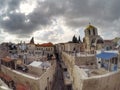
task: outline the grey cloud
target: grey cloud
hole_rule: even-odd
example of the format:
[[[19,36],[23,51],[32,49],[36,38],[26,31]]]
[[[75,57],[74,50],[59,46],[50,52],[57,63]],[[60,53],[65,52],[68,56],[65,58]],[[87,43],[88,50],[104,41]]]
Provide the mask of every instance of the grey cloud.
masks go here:
[[[0,31],[0,41],[3,42],[4,41],[4,37],[1,30]]]
[[[68,8],[71,8],[69,12],[66,13],[66,19],[68,22],[67,21],[68,26],[70,23],[70,27],[72,24],[74,27],[74,24],[78,26],[77,24],[77,20],[75,23],[74,19],[72,23],[72,19],[76,18],[80,19],[78,18],[85,18],[83,17],[90,18],[87,20],[89,21],[87,22],[92,21],[96,23],[96,19],[97,20],[107,21],[108,23],[113,21],[119,18],[120,14],[120,12],[118,11],[120,7],[119,3],[120,1],[118,0],[109,0],[109,2],[105,0],[71,0],[70,3],[71,1],[71,6]],[[71,22],[68,21],[70,20]]]
[[[56,34],[52,31],[44,31],[44,32],[39,34],[39,36],[35,36],[36,39],[39,39],[43,41],[49,41],[49,42],[55,38],[50,39],[50,36]]]
[[[35,37],[36,39],[41,40],[47,42],[47,41],[50,42],[57,42],[61,40],[62,36],[64,33],[64,32],[62,28],[63,27],[58,26],[55,28],[51,28],[51,30],[49,30],[45,31],[47,30],[43,31],[43,30],[37,33],[39,34],[36,36]]]
[[[11,0],[7,2],[6,5],[8,8],[6,12],[2,15],[3,17],[6,16],[10,18],[7,20],[2,20],[0,21],[0,25],[3,29],[4,27],[4,31],[9,33],[18,35],[19,37],[22,36],[22,37],[28,34],[32,34],[35,31],[41,28],[41,27],[45,27],[45,26],[50,25],[53,23],[51,22],[53,18],[59,16],[63,15],[63,14],[65,10],[64,6],[66,5],[62,4],[58,5],[57,2],[52,1],[54,0],[51,0],[51,3],[50,1],[38,2],[39,3],[36,7],[33,12],[28,15],[26,15],[23,13],[21,13],[15,12],[16,9],[19,10],[19,6],[22,1],[18,0]],[[27,19],[30,22],[26,22]],[[14,13],[9,13],[12,11]],[[23,34],[25,35],[22,35]]]
[[[2,5],[5,9],[5,7],[8,7],[8,9],[4,11],[2,17],[7,16],[11,19],[5,20],[0,19],[0,25],[4,30],[5,31],[9,33],[18,35],[19,37],[22,36],[22,37],[27,35],[29,37],[34,31],[42,29],[40,28],[52,25],[52,19],[56,18],[56,19],[60,16],[64,17],[66,24],[68,27],[77,28],[84,26],[90,22],[91,22],[95,25],[101,28],[101,31],[105,31],[108,32],[108,29],[113,30],[112,28],[118,32],[119,28],[120,25],[115,26],[114,21],[118,22],[120,21],[115,21],[120,18],[120,11],[119,13],[120,4],[119,6],[120,0],[108,0],[110,1],[104,0],[46,0],[42,2],[39,0],[37,1],[37,5],[38,4],[34,10],[34,11],[27,15],[26,15],[23,13],[19,13],[15,12],[16,8],[18,11],[20,3],[24,1],[25,0],[5,0],[5,3],[0,0],[0,2],[3,4],[0,4],[1,10],[3,11]],[[45,33],[49,36],[49,34],[51,35],[54,33]],[[10,11],[15,11],[11,15]],[[50,37],[48,37],[44,37],[46,39]],[[62,34],[64,33],[63,31]],[[57,32],[59,32],[58,30]],[[26,22],[27,21],[29,22]]]
[[[8,11],[11,10],[13,10],[18,9],[20,4],[23,0],[8,0]]]

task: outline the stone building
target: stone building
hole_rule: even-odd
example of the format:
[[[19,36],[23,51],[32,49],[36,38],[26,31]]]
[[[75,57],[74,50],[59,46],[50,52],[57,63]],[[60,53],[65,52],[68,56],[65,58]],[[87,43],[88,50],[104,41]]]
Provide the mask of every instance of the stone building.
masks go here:
[[[7,83],[10,88],[17,88],[13,90],[53,90],[50,88],[52,88],[56,70],[56,61],[54,55],[48,60],[45,61],[45,58],[42,57],[41,64],[40,66],[37,66],[38,64],[38,56],[42,54],[43,56],[43,54],[38,52],[42,51],[42,52],[44,51],[44,55],[46,52],[46,56],[47,58],[47,53],[49,53],[53,54],[54,52],[54,45],[51,43],[43,44],[39,44],[38,47],[35,43],[34,45],[34,39],[32,39],[30,44],[23,42],[25,43],[14,44],[14,46],[18,49],[14,49],[17,51],[15,54],[10,52],[12,52],[15,51],[10,48],[13,47],[13,44],[6,43],[1,45],[0,46],[0,53],[1,51],[0,58],[1,58],[0,63],[0,68],[1,70],[0,75],[0,79],[1,79],[6,83]],[[36,64],[35,62],[35,67],[30,65],[29,63],[33,62],[31,61],[37,62]],[[25,86],[29,88],[22,89],[18,89],[19,87],[23,87]],[[23,71],[23,67],[25,70],[25,67],[29,70],[26,72]],[[21,66],[19,69],[18,66]],[[7,88],[6,90],[8,90]],[[12,46],[9,46],[10,45]]]
[[[48,54],[51,55],[55,54],[54,53],[54,46],[50,41],[49,43],[37,44],[34,43],[34,38],[32,37],[29,43],[24,43],[26,42],[22,43],[22,42],[18,44],[18,55],[25,59],[29,59],[30,62],[36,60],[37,61],[44,57],[47,57]],[[33,60],[30,60],[31,59]]]
[[[80,52],[82,47],[82,44],[80,43],[66,43],[64,44],[65,48],[65,51],[69,53],[78,52]]]
[[[69,73],[69,78],[71,81],[72,86],[72,90],[120,90],[119,83],[120,85],[119,78],[120,72],[119,68],[117,71],[111,71],[107,70],[104,68],[103,67],[99,68],[95,67],[97,66],[96,61],[96,57],[94,56],[90,56],[77,58],[65,52],[62,52],[62,58],[63,62],[65,65],[67,69],[66,71]],[[114,63],[110,62],[112,63],[110,65]],[[112,60],[112,58],[110,59]],[[109,69],[111,69],[110,67]]]
[[[56,64],[56,60],[50,60],[52,61],[43,62],[40,66],[36,66],[38,65],[36,62],[35,66],[31,66],[29,65],[27,66],[29,69],[28,73],[27,71],[26,73],[18,70],[10,69],[10,67],[6,66],[3,64],[1,66],[0,79],[1,79],[6,83],[7,83],[10,88],[16,87],[16,89],[14,90],[52,90],[51,87],[52,89],[54,78],[55,80]],[[17,89],[19,88],[15,85],[19,84],[19,83],[23,85],[28,87],[30,89]],[[13,86],[11,86],[11,80],[12,82],[13,80],[14,84],[12,84]],[[47,66],[48,62],[51,65]],[[6,90],[8,90],[7,88]]]
[[[113,50],[115,48],[114,45],[113,40],[104,40],[104,49],[107,50]]]
[[[87,51],[96,50],[102,49],[103,47],[103,43],[104,43],[102,38],[101,38],[99,34],[98,36],[98,33],[97,28],[90,24],[89,24],[87,28],[84,30],[85,34],[85,37],[83,38],[83,42]]]
[[[54,46],[50,41],[49,43],[37,44],[34,43],[34,38],[33,38],[29,41],[31,42],[27,44],[28,52],[30,54],[34,56],[35,55],[44,56],[42,55],[53,54],[54,52]]]
[[[49,53],[49,55],[54,53],[54,45],[50,42],[48,43],[38,44],[36,45],[36,49],[37,51],[41,50],[42,51],[42,55],[48,55]],[[37,53],[37,52],[36,51],[36,53]]]

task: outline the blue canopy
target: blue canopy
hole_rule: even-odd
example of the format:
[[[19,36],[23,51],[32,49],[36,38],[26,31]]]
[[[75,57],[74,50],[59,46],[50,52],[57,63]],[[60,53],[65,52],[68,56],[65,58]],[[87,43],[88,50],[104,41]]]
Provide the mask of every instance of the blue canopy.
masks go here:
[[[117,53],[104,52],[100,52],[102,53],[96,55],[96,57],[108,60],[114,57],[117,57]]]

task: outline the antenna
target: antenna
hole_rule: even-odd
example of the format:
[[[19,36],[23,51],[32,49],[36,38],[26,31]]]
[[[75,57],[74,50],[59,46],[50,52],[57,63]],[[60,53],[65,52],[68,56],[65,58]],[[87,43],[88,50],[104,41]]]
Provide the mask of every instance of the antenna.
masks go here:
[[[91,22],[89,22],[89,25],[91,25]]]

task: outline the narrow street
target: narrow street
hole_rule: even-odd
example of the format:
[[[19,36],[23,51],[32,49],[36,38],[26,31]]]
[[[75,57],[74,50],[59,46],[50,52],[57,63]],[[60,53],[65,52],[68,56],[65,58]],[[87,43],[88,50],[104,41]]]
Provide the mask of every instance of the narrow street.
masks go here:
[[[63,80],[62,69],[60,67],[59,62],[57,62],[57,68],[54,82],[52,89],[53,90],[65,90],[64,81]]]

